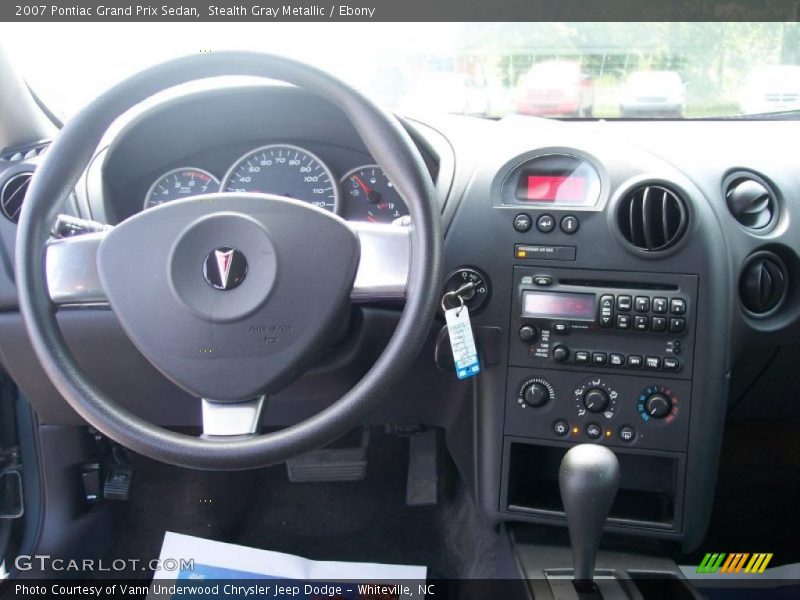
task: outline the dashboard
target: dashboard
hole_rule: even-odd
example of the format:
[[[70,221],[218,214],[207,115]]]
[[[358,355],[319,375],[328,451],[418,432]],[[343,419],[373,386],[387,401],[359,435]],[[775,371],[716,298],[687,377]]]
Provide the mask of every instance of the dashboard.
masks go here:
[[[471,281],[474,294],[466,298],[481,360],[481,375],[460,381],[454,374],[440,317],[412,373],[397,384],[370,422],[432,425],[444,428],[452,457],[486,515],[492,520],[564,524],[557,488],[557,466],[566,449],[577,442],[613,446],[623,468],[620,491],[608,525],[612,531],[672,539],[690,547],[700,542],[708,523],[730,387],[750,385],[764,364],[759,345],[794,339],[800,330],[800,230],[792,226],[800,206],[800,176],[792,144],[797,122],[562,122],[514,116],[498,121],[445,115],[424,120],[403,120],[435,183],[445,236],[445,282],[430,282],[452,292]],[[64,211],[112,225],[160,204],[203,193],[242,191],[290,195],[354,221],[402,222],[408,211],[348,121],[327,102],[288,86],[211,87],[160,99],[114,126],[76,189],[75,204]],[[169,382],[137,353],[106,306],[60,311],[60,323],[76,354],[98,383],[134,413],[168,427],[197,427],[196,402]],[[367,370],[397,324],[397,305],[356,306],[319,365],[270,400],[269,425],[286,425],[317,411],[348,390]],[[13,275],[5,266],[0,287],[0,350],[3,362],[47,424],[81,423],[49,384],[32,354],[16,306]],[[14,225],[0,218],[5,253],[13,252]]]

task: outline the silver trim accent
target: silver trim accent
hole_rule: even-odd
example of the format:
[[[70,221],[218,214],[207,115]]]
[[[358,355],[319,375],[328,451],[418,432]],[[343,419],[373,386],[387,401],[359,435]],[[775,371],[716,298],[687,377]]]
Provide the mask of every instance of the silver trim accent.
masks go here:
[[[410,270],[411,252],[411,227],[388,224],[377,224],[362,222],[347,222],[348,226],[355,232],[359,239],[361,247],[360,261],[350,298],[357,303],[376,299],[405,298]]]
[[[53,240],[48,244],[46,258],[46,277],[51,299],[55,304],[99,304],[108,302],[106,295],[100,281],[97,265],[97,250],[108,232],[104,231],[67,238]]]
[[[361,250],[360,261],[350,298],[355,302],[367,302],[372,300],[405,298],[410,269],[411,251],[411,227],[389,224],[377,224],[362,222],[346,222],[359,239]],[[96,258],[98,247],[108,232],[99,232],[51,241],[48,246],[46,261],[47,282],[51,300],[59,305],[102,304],[108,302],[100,281]]]
[[[266,397],[262,395],[252,400],[232,403],[223,403],[206,399],[202,399],[203,436],[229,436],[250,435],[258,433],[261,423]]]

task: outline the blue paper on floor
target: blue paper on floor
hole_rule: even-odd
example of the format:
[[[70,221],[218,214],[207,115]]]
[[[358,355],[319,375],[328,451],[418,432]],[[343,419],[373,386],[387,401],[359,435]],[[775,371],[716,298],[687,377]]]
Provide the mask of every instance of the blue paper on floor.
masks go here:
[[[427,567],[419,566],[309,560],[298,556],[219,542],[171,532],[166,532],[159,559],[159,568],[155,573],[148,598],[170,599],[199,598],[254,599],[277,598],[311,599],[324,598],[350,599],[365,598],[425,598]]]

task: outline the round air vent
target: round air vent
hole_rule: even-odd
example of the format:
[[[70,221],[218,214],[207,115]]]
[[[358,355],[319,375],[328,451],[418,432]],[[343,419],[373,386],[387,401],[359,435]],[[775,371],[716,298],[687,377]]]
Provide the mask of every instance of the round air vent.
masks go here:
[[[724,184],[725,196],[729,210],[735,219],[744,227],[757,232],[765,230],[772,224],[777,213],[777,202],[774,194],[762,179],[749,173],[736,173],[726,178]]]
[[[788,285],[786,270],[783,262],[774,254],[767,252],[760,252],[748,258],[740,276],[739,287],[740,298],[743,305],[751,312],[757,315],[764,315],[778,307],[785,297]]]
[[[619,205],[617,215],[619,228],[623,236],[630,244],[645,251],[654,252],[665,250],[679,241],[685,232],[688,222],[688,212],[682,199],[673,190],[661,185],[640,185],[625,195]]]
[[[0,191],[0,209],[5,217],[11,221],[17,224],[24,199],[33,176],[32,172],[25,172],[16,174],[7,180]]]

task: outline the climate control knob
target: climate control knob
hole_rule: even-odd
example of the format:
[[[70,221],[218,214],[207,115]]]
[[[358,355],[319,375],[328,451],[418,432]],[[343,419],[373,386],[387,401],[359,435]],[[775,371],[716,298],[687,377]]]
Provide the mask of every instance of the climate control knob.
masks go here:
[[[519,389],[517,400],[518,404],[524,408],[540,408],[555,398],[555,392],[551,384],[545,380],[540,378],[530,378],[523,381]]]
[[[661,393],[653,393],[645,400],[644,407],[646,413],[652,418],[660,419],[664,418],[671,413],[673,406],[671,399],[667,396]]]
[[[644,388],[640,393],[637,403],[637,410],[642,420],[650,426],[659,427],[663,427],[668,426],[672,423],[679,417],[681,401],[672,389],[663,384],[656,384]]]
[[[542,383],[532,383],[526,387],[524,394],[525,403],[529,406],[534,407],[540,407],[547,403],[550,399],[549,391]]]
[[[619,396],[618,392],[607,383],[604,379],[597,377],[591,377],[582,381],[580,385],[574,389],[573,395],[578,417],[584,417],[587,415],[599,415],[608,420],[613,419],[616,413]]]
[[[587,410],[592,413],[600,413],[606,410],[610,401],[608,393],[604,390],[597,387],[587,389],[583,396],[583,403],[586,409]]]

